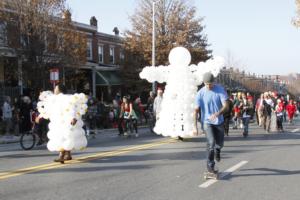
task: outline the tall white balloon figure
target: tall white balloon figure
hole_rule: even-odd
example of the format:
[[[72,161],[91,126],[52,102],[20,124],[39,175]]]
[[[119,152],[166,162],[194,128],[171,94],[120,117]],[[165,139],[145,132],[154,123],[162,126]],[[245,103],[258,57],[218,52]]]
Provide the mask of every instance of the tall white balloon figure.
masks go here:
[[[64,151],[79,150],[85,148],[87,145],[87,140],[83,128],[83,122],[81,116],[85,114],[87,109],[87,97],[83,93],[79,94],[70,95],[60,94],[56,95],[49,91],[45,91],[40,94],[39,99],[40,100],[37,105],[40,116],[46,119],[50,119],[49,127],[49,131],[47,135],[50,141],[47,144],[47,148],[51,151]],[[77,120],[76,125],[71,125],[72,118]]]
[[[221,57],[216,57],[205,62],[201,62],[197,65],[189,65],[191,61],[191,56],[189,51],[183,47],[177,47],[172,49],[169,55],[170,66],[160,66],[156,67],[152,66],[144,68],[140,74],[140,78],[145,79],[150,82],[156,81],[160,83],[166,82],[166,85],[161,107],[161,112],[153,130],[159,135],[175,137],[181,136],[182,137],[193,136],[194,131],[194,111],[196,107],[195,102],[195,98],[197,91],[197,86],[202,83],[203,74],[210,71],[216,77],[224,65],[224,59]]]

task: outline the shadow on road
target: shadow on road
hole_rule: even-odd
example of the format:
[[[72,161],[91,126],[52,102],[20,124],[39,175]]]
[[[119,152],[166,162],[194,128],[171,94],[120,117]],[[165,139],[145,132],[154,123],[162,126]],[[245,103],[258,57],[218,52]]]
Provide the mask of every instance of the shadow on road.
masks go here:
[[[238,177],[245,177],[262,176],[284,176],[300,174],[300,170],[297,170],[293,171],[280,169],[262,168],[254,168],[252,169],[244,169],[240,171],[244,171],[246,172],[255,171],[260,171],[260,172],[249,174],[248,174],[230,175],[229,178]]]

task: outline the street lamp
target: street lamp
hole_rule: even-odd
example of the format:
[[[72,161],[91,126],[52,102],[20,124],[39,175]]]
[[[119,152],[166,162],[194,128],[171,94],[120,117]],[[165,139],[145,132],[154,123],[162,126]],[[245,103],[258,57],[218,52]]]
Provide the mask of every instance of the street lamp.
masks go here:
[[[158,1],[153,1],[152,4],[152,66],[155,67],[155,4],[159,2],[161,0],[156,0]],[[152,90],[155,94],[156,92],[157,82],[156,84],[155,80],[152,85]]]

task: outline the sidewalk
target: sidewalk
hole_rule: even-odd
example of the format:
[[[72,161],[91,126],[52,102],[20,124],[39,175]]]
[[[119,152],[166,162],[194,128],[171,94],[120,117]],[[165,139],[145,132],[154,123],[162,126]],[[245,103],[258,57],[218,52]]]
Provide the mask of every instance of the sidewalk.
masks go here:
[[[0,136],[0,144],[7,144],[14,143],[18,143],[20,139],[20,136],[9,135],[7,136],[4,135]],[[96,135],[101,134],[109,134],[116,133],[116,134],[118,133],[118,129],[116,128],[111,128],[107,129],[99,129],[95,131],[96,133]],[[141,129],[148,128],[146,125],[141,125],[137,128]]]
[[[20,136],[8,135],[7,136],[3,135],[5,136],[0,136],[0,144],[5,144],[14,143],[18,143],[20,139]]]

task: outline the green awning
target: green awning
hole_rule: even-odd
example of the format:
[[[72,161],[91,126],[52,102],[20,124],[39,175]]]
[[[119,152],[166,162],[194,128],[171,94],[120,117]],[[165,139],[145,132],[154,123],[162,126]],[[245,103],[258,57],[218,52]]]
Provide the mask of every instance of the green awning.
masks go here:
[[[96,71],[96,85],[99,86],[106,86],[121,85],[121,79],[119,73],[116,71]]]

